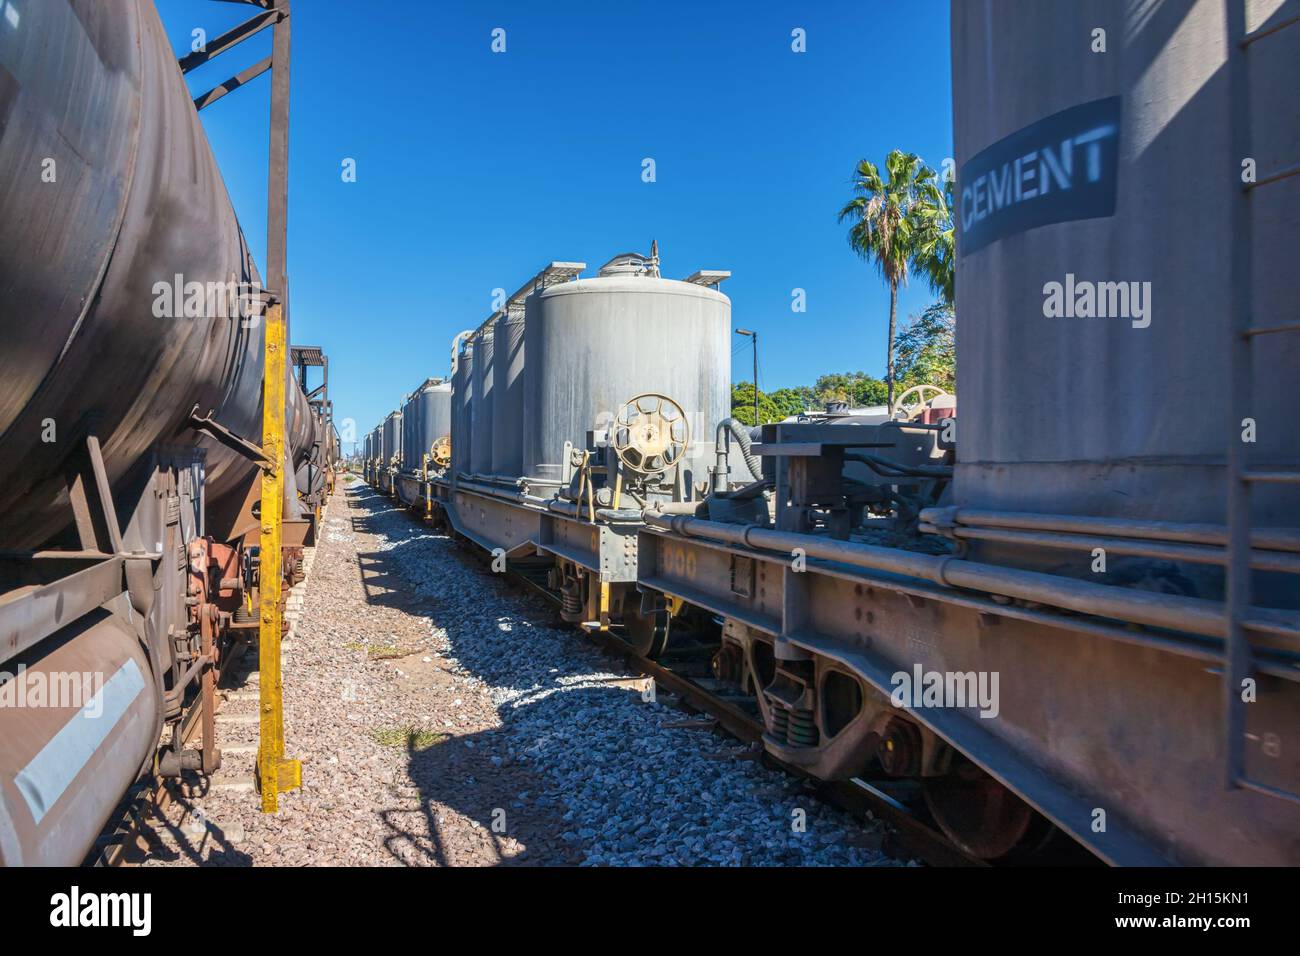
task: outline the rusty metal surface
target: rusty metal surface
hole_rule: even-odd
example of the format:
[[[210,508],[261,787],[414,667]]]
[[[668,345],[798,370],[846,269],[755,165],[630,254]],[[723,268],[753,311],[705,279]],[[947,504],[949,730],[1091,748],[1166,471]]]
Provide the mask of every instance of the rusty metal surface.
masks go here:
[[[98,716],[81,705],[6,707],[5,733],[0,734],[0,865],[66,865],[84,859],[120,797],[137,778],[156,744],[158,703],[150,684],[150,665],[135,636],[117,616],[99,610],[66,627],[56,639],[19,659],[27,668],[26,675],[15,680],[31,680],[38,675],[52,688],[61,678],[89,676],[91,687],[102,687]]]
[[[49,584],[31,589],[17,589],[0,596],[0,662],[7,662],[82,616],[126,591],[124,575],[125,559],[116,556],[107,558]]]

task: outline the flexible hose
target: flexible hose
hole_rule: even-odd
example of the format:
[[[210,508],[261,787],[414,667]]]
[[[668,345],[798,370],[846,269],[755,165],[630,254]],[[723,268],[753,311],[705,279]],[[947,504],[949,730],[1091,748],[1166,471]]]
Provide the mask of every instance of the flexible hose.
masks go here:
[[[742,457],[752,476],[756,479],[760,479],[764,477],[761,459],[752,453],[750,437],[744,426],[733,418],[726,418],[719,423],[718,430],[720,436],[724,427],[736,442],[740,449]]]

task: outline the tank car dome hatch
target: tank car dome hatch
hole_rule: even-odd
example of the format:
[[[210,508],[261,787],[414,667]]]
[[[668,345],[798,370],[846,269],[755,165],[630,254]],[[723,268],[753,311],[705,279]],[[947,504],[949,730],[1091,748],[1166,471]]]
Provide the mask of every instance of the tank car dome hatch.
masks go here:
[[[638,253],[630,252],[616,255],[598,269],[598,273],[600,277],[623,275],[639,275],[658,276],[657,262],[651,257]]]

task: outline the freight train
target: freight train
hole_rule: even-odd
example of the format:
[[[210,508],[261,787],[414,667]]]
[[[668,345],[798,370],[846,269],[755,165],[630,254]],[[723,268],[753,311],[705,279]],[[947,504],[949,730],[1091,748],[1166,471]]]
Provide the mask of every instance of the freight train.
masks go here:
[[[258,627],[260,471],[266,295],[177,62],[151,1],[14,3],[0,26],[0,329],[0,689],[0,864],[81,863],[129,790],[144,776],[215,770],[221,760],[211,726],[215,682],[231,650]],[[305,393],[307,368],[324,364],[318,347],[294,347],[286,381],[284,551],[274,558],[294,582],[330,481],[339,443],[324,386]],[[196,717],[204,720],[201,750],[187,747],[185,730]]]
[[[1300,273],[1285,266],[1300,222],[1300,129],[1279,122],[1300,79],[1300,32],[1264,4],[1209,1],[1144,8],[1116,0],[1080,6],[973,0],[953,5],[959,404],[944,394],[878,415],[812,414],[746,431],[729,418],[730,306],[717,271],[664,279],[657,255],[620,255],[585,279],[583,263],[551,262],[481,325],[455,337],[449,381],[428,380],[362,442],[363,472],[374,486],[480,548],[525,569],[542,566],[564,617],[579,627],[612,631],[643,656],[669,653],[679,629],[714,630],[713,675],[761,715],[767,752],[815,777],[905,781],[952,840],[975,857],[1007,861],[1069,836],[1108,864],[1300,864],[1300,528],[1300,427],[1289,394],[1300,355],[1293,318]],[[1086,281],[1108,306],[1054,312],[1048,298]],[[1110,36],[1105,54],[1092,51],[1098,28]],[[1246,156],[1259,178],[1242,179]]]

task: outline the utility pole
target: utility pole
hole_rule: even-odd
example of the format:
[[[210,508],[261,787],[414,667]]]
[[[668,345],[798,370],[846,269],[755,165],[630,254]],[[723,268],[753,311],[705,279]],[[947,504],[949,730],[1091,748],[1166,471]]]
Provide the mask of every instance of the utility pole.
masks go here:
[[[735,334],[750,337],[752,341],[753,351],[753,388],[754,422],[755,426],[760,425],[759,410],[758,371],[757,348],[757,332],[745,329],[735,329]]]

